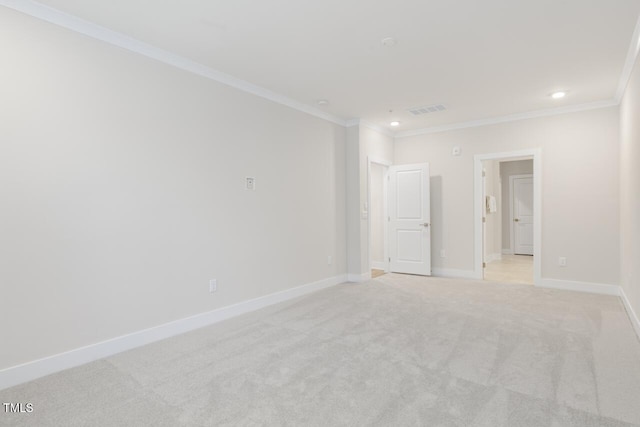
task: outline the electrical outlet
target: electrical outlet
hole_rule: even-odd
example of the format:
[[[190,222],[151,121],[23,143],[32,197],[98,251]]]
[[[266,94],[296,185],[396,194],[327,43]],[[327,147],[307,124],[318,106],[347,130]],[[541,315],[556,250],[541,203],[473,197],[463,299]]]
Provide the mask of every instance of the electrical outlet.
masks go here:
[[[246,190],[249,190],[254,191],[255,189],[255,178],[253,177],[246,177]]]
[[[332,257],[330,254],[327,258],[327,264],[330,265],[332,264]]]
[[[566,267],[567,263],[567,261],[566,257],[559,257],[558,261],[558,265],[562,267]]]
[[[212,293],[216,292],[217,290],[217,279],[211,279],[209,282],[209,292]]]
[[[445,249],[441,249],[440,252],[440,256],[441,258],[445,258],[446,257],[446,253]]]

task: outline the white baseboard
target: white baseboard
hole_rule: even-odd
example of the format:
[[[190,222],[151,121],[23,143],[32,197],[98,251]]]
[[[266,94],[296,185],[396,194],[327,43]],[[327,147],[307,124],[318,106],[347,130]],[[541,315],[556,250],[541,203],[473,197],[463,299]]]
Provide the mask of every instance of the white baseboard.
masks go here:
[[[243,314],[343,283],[347,281],[347,275],[344,274],[264,296],[171,322],[76,349],[19,365],[0,370],[0,390],[67,369],[75,367],[125,351],[203,327]]]
[[[616,285],[592,283],[588,282],[571,281],[555,279],[543,278],[536,284],[536,286],[546,288],[558,289],[576,291],[607,295],[620,296],[620,287]]]
[[[348,282],[359,283],[371,280],[371,272],[366,272],[368,273],[356,274],[348,274],[347,277]]]
[[[477,279],[476,273],[472,270],[447,269],[445,268],[432,268],[432,275],[437,277],[456,278]]]
[[[387,271],[388,265],[388,263],[387,262],[379,261],[372,261],[371,264],[371,268],[380,270]]]
[[[620,286],[620,297],[627,312],[629,318],[639,339],[640,339],[640,320],[630,303],[623,288]]]
[[[513,255],[513,253],[512,249],[508,248],[503,248],[502,250],[502,254],[507,255]]]

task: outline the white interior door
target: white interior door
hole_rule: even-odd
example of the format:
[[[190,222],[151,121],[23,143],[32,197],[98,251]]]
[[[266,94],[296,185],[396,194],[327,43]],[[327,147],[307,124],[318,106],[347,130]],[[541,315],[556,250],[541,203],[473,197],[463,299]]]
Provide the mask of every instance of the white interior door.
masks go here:
[[[514,254],[533,255],[533,179],[530,175],[529,177],[514,177],[513,182],[513,193],[512,197],[513,205],[513,212],[514,250]]]
[[[430,212],[429,166],[426,162],[421,164],[390,166],[389,171],[389,228],[390,270],[394,272],[422,275],[431,275],[431,250],[430,239],[431,235]]]

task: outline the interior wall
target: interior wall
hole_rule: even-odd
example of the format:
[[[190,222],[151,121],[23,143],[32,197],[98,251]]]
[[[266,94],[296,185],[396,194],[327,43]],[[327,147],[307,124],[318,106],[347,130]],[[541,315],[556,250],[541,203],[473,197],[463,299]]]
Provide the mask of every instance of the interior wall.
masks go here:
[[[3,54],[0,135],[0,284],[0,323],[3,327],[0,365],[2,369],[225,306],[346,273],[346,197],[345,128],[10,10],[0,7],[0,50]],[[244,190],[245,176],[256,178],[256,191]],[[210,278],[218,278],[218,292],[209,294],[208,283]]]
[[[619,233],[621,237],[621,285],[628,300],[635,312],[636,318],[640,315],[640,255],[640,97],[640,64],[636,63],[620,106],[620,127],[621,131],[620,146],[620,167],[619,171],[621,192],[620,203],[620,226]]]
[[[361,220],[360,181],[360,131],[359,126],[353,126],[346,129],[346,194],[347,198],[346,202],[347,220],[347,270],[349,275],[359,275],[363,273],[365,269],[362,265],[362,257],[360,256],[362,239],[361,234],[362,231],[360,225]],[[349,280],[354,280],[351,276]]]
[[[370,203],[369,210],[371,226],[371,231],[370,235],[371,241],[371,260],[375,263],[384,263],[384,213],[385,209],[384,202],[384,188],[385,166],[372,162],[370,172]]]
[[[509,178],[514,175],[533,174],[533,159],[529,160],[509,161],[500,162],[500,174],[502,185],[501,191],[503,203],[501,208],[502,218],[502,252],[507,253],[512,253],[514,248],[511,248],[511,220],[510,215],[511,197],[509,185]]]
[[[544,117],[487,126],[397,138],[395,146],[395,164],[426,162],[431,164],[432,202],[432,245],[434,252],[446,247],[447,258],[434,258],[434,267],[453,269],[469,272],[474,269],[474,198],[473,155],[508,152],[541,147],[542,181],[542,278],[617,285],[619,281],[619,226],[618,209],[619,193],[618,178],[619,152],[618,148],[619,126],[618,108],[613,107],[548,117]],[[562,256],[567,257],[567,267],[560,267],[557,260]],[[461,148],[461,156],[451,156],[454,145]]]

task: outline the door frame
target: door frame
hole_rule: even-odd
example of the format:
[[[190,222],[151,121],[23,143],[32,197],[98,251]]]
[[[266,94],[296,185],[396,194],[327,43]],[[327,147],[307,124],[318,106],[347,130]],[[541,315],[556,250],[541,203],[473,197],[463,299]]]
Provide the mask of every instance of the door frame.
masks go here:
[[[514,200],[514,179],[521,178],[533,178],[535,174],[522,174],[518,175],[511,175],[509,178],[509,192],[510,204],[509,209],[510,231],[510,245],[511,253],[515,255],[515,245],[514,214],[513,210]],[[535,181],[534,183],[534,190],[535,188]],[[534,208],[534,215],[535,213],[535,206]],[[534,244],[534,250],[535,248],[535,242]],[[535,217],[534,220],[535,223]]]
[[[368,270],[369,274],[373,268],[371,234],[372,234],[371,213],[371,165],[375,163],[385,168],[385,174],[383,178],[383,218],[388,216],[388,187],[389,167],[393,165],[392,163],[383,159],[369,156],[367,158],[367,248]],[[388,221],[383,221],[383,226],[384,246],[383,250],[384,262],[384,272],[390,272],[389,257],[388,226]]]
[[[482,264],[483,262],[483,247],[484,243],[482,230],[483,225],[482,220],[483,210],[484,204],[482,198],[483,191],[482,184],[482,162],[485,160],[495,160],[504,161],[528,159],[533,159],[534,206],[534,285],[541,285],[542,222],[542,179],[541,148],[535,148],[516,151],[491,153],[487,154],[478,154],[474,155],[474,235],[474,275],[476,279],[482,280],[484,276]]]
[[[485,219],[482,224],[482,240],[483,244],[482,249],[482,262],[488,264],[495,259],[489,258],[493,253],[487,251],[486,243],[487,235],[487,225],[489,218],[488,213],[486,209],[486,202],[488,194],[486,188],[487,184],[486,175],[486,170],[485,165],[483,165],[482,172],[482,195],[483,207],[482,214]],[[483,270],[483,279],[484,277],[484,268]],[[502,222],[499,226],[502,227]]]

